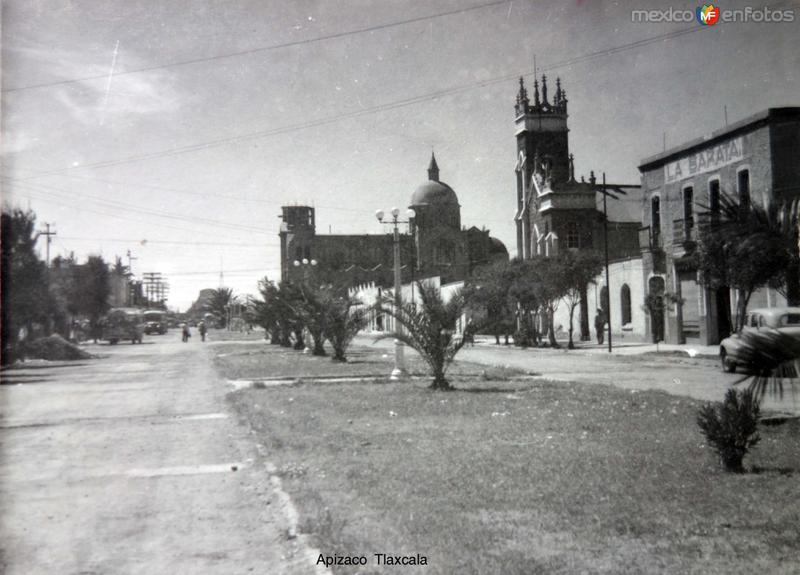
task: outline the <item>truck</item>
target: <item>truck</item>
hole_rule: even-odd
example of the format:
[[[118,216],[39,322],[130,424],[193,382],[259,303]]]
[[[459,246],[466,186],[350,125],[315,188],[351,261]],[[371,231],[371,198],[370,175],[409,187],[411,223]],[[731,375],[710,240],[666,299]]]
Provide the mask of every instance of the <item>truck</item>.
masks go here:
[[[110,345],[116,345],[119,341],[130,340],[133,344],[142,343],[145,327],[144,317],[141,311],[137,308],[112,308],[101,322],[102,333],[101,339],[108,341]]]

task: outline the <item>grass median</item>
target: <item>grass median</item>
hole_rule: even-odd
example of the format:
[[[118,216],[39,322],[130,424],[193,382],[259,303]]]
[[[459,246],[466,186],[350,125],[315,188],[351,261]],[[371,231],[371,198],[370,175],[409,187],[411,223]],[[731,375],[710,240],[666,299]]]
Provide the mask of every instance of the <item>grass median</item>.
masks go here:
[[[695,424],[698,402],[657,392],[632,392],[601,385],[553,383],[506,370],[486,371],[483,367],[457,362],[450,377],[459,390],[446,393],[427,390],[428,378],[390,384],[378,376],[392,366],[386,351],[358,347],[350,354],[355,363],[344,365],[263,344],[224,346],[217,346],[217,367],[228,378],[271,376],[306,377],[310,382],[287,386],[244,389],[232,395],[234,404],[257,433],[301,513],[301,525],[325,555],[365,555],[371,559],[367,568],[334,567],[335,573],[501,573],[505,575],[539,573],[750,573],[755,569],[770,573],[794,573],[800,567],[800,502],[796,489],[800,458],[797,422],[762,429],[762,441],[748,461],[762,471],[735,476],[722,471]],[[380,566],[373,559],[375,553],[427,556],[427,568]],[[365,379],[348,383],[327,383],[314,377],[361,374]],[[412,360],[412,371],[422,372],[422,365]]]

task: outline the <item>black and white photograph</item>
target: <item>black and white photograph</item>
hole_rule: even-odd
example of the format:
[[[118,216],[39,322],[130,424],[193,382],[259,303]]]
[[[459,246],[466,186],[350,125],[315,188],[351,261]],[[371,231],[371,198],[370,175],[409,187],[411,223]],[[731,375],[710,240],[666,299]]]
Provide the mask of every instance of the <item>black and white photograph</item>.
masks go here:
[[[661,1],[573,0],[1,0],[0,5],[0,247],[0,573],[11,575],[377,575],[711,575],[800,574],[800,0]]]

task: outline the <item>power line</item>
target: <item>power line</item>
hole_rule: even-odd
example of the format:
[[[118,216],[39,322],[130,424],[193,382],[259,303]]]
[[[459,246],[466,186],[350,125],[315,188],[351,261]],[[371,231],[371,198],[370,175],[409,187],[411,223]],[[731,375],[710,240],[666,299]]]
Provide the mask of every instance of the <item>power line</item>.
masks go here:
[[[355,35],[446,17],[506,4],[512,0],[502,0],[455,10],[367,27],[348,31],[335,33],[302,40],[293,41],[206,57],[184,60],[114,73],[115,78],[123,76],[159,70],[169,68],[183,66],[248,55],[342,38]],[[85,81],[104,80],[108,78],[108,74],[102,74],[29,85],[13,88],[3,89],[2,93],[10,93],[55,86],[66,85]]]
[[[24,179],[28,180],[49,175],[57,175],[78,169],[103,168],[129,163],[169,157],[269,137],[322,126],[375,113],[389,111],[469,91],[479,87],[484,87],[516,79],[520,74],[514,73],[469,83],[408,98],[319,119],[266,130],[251,132],[204,142],[111,160],[102,161],[50,171],[42,172],[38,175]],[[703,30],[700,25],[647,38],[567,59],[539,69],[546,72],[586,62],[591,60],[675,38]],[[528,70],[521,75],[529,75],[532,71]]]
[[[146,188],[161,191],[171,192],[206,198],[210,196],[238,202],[248,202],[281,207],[287,204],[285,203],[255,198],[247,198],[211,192],[200,192],[137,182],[134,184],[106,178],[101,178],[85,175],[62,173],[57,174],[29,169],[30,168],[20,168],[24,171],[43,176],[50,176],[74,178],[79,179],[122,186],[135,186],[139,188]],[[321,209],[374,214],[374,210],[368,210],[352,208],[347,208],[339,206],[326,206],[314,204],[314,207]],[[33,177],[24,177],[15,180],[19,182],[26,182],[35,178]]]
[[[272,244],[265,244],[261,243],[255,244],[252,242],[247,243],[195,241],[165,240],[153,240],[145,238],[117,238],[95,237],[61,236],[61,239],[73,241],[96,241],[125,243],[148,244],[185,245],[214,246],[247,247],[260,249],[264,247],[273,248],[279,248],[280,244],[276,243]]]
[[[91,195],[76,193],[56,187],[43,184],[30,184],[24,180],[20,180],[7,176],[0,176],[16,185],[21,183],[24,187],[34,185],[47,190],[54,190],[54,192],[49,192],[33,189],[38,193],[60,197],[65,197],[58,193],[69,194],[73,200],[75,195],[97,203],[103,206],[128,212],[194,223],[250,232],[267,234],[268,232],[262,228],[223,221],[158,211],[122,202],[100,198]]]

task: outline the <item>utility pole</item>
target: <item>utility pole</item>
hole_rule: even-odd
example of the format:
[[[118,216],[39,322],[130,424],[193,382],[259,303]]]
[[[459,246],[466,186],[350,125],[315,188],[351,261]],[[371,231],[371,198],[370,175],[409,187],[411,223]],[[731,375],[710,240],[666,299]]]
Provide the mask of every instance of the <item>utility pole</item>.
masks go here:
[[[126,255],[128,260],[128,266],[129,270],[128,272],[130,276],[133,276],[132,265],[132,261],[138,259],[138,257],[133,257],[129,248]]]
[[[49,271],[50,265],[50,246],[52,242],[52,236],[58,235],[55,229],[51,231],[50,226],[56,223],[45,223],[46,231],[40,231],[37,233],[37,237],[43,235],[47,237],[46,242],[46,265]]]
[[[607,195],[606,184],[606,175],[603,171],[603,183],[602,187],[604,222],[604,242],[605,260],[606,282],[606,287],[607,301],[606,310],[608,326],[608,352],[612,353],[611,308],[610,310],[611,296],[609,262],[608,237]]]
[[[159,287],[162,281],[161,272],[147,272],[142,274],[143,276],[143,283],[145,287],[145,292],[148,306],[148,308],[158,295]]]
[[[38,231],[34,239],[36,239],[41,235],[46,236],[46,273],[45,278],[47,291],[49,292],[50,288],[50,247],[52,240],[52,236],[57,235],[55,230],[50,229],[51,223],[45,223],[46,231]],[[48,312],[47,319],[47,331],[49,335],[52,331],[52,319]],[[51,224],[55,226],[55,223]]]

